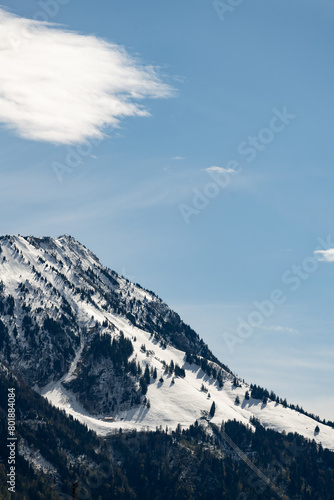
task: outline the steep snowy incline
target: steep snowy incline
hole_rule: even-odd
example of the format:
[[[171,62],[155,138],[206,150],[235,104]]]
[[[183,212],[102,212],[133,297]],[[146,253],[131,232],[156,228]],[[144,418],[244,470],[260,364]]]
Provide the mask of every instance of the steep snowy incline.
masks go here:
[[[108,319],[132,341],[134,346],[133,356],[143,367],[147,364],[157,370],[157,379],[151,377],[146,396],[150,406],[144,405],[111,415],[112,422],[104,415],[91,415],[82,408],[73,394],[65,389],[59,384],[44,389],[42,393],[55,405],[64,409],[101,435],[118,430],[121,426],[124,429],[153,430],[160,426],[175,429],[179,423],[186,428],[196,420],[207,417],[214,423],[219,424],[224,420],[235,419],[244,424],[249,424],[251,416],[258,418],[263,426],[282,432],[295,432],[334,451],[334,429],[315,421],[309,417],[271,401],[264,405],[262,401],[253,399],[244,400],[245,391],[250,390],[249,385],[239,382],[241,387],[233,386],[234,377],[224,371],[224,384],[222,388],[197,365],[185,362],[185,353],[172,347],[163,348],[146,332],[134,327],[124,318],[108,315]],[[169,366],[172,361],[185,369],[186,377],[178,377],[166,372],[165,366]],[[216,410],[214,417],[210,419],[209,412],[213,401],[215,402]],[[235,404],[236,395],[240,400],[240,405]],[[314,432],[316,425],[321,429],[319,433]],[[202,385],[207,391],[203,392]]]
[[[191,328],[183,323],[179,316],[154,294],[129,281],[103,266],[96,256],[73,238],[66,235],[55,239],[15,236],[0,237],[0,359],[8,363],[12,369],[57,406],[65,410],[102,435],[117,429],[145,428],[188,426],[198,419],[210,419],[217,424],[232,418],[246,424],[255,416],[265,426],[281,432],[296,432],[334,450],[334,429],[270,399],[265,403],[258,399],[245,399],[245,392],[250,390],[249,386],[239,381],[240,388],[234,385],[235,378],[227,367],[216,359],[207,346]],[[216,409],[212,419],[209,412],[214,401]],[[315,433],[316,424],[321,432]],[[241,403],[236,405],[236,395]]]
[[[186,351],[199,353],[209,359],[217,361],[204,343],[193,330],[182,322],[179,316],[157,297],[125,279],[101,265],[97,257],[70,236],[63,236],[56,239],[15,236],[0,237],[0,311],[2,318],[0,325],[0,345],[3,349],[3,358],[31,382],[40,386],[65,374],[73,360],[81,339],[86,338],[91,328],[105,322],[105,313],[116,313],[128,318],[132,323],[155,335],[157,339],[171,344]]]

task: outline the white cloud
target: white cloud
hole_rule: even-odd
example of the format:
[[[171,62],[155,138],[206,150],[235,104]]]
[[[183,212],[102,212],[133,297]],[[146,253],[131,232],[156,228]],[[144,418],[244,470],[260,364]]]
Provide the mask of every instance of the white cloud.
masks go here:
[[[334,262],[334,248],[330,248],[332,249],[324,250],[318,250],[314,252],[316,257],[317,257],[318,261],[330,262]]]
[[[207,168],[203,170],[205,171],[208,172],[227,173],[235,173],[235,170],[231,168],[227,168],[216,166],[212,166]]]
[[[180,156],[174,156],[176,157],[172,157],[171,160],[176,161],[186,160],[185,159],[187,158]]]
[[[21,18],[13,15],[0,8],[0,65],[1,69],[0,90],[0,122],[24,138],[61,144],[81,143],[88,138],[104,137],[103,131],[107,126],[118,127],[122,118],[130,116],[149,116],[148,110],[137,102],[146,98],[166,98],[173,94],[172,88],[162,82],[153,66],[143,66],[134,59],[121,47],[102,40],[94,36],[86,36],[59,28],[53,24]]]
[[[262,327],[262,329],[270,331],[272,331],[284,333],[297,334],[299,333],[298,330],[293,328],[281,326],[279,325],[271,325],[273,326]]]

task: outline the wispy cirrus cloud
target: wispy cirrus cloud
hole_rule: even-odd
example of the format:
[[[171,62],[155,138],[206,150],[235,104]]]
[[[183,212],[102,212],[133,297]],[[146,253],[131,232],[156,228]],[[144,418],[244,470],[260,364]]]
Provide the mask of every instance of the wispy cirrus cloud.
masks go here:
[[[314,252],[315,256],[316,257],[318,261],[329,262],[334,262],[334,248],[329,248],[331,249],[323,250],[318,250]]]
[[[260,327],[263,329],[268,331],[272,331],[280,333],[297,334],[300,332],[297,329],[289,327],[287,327],[279,325],[271,325],[273,326]]]
[[[0,8],[0,122],[23,138],[60,144],[80,143],[89,138],[103,137],[105,128],[119,126],[121,119],[130,116],[149,116],[149,112],[139,101],[148,98],[166,98],[173,95],[173,90],[169,85],[162,82],[155,68],[142,65],[127,53],[122,47],[107,42],[94,36],[87,36],[66,30],[53,24],[18,17]]]

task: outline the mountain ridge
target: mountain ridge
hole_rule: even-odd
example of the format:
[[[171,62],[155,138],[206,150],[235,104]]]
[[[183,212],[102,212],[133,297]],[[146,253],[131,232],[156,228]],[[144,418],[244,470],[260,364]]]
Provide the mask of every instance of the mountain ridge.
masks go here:
[[[154,428],[160,424],[176,428],[177,424],[187,427],[200,418],[209,418],[213,400],[216,408],[212,421],[216,423],[235,418],[247,426],[251,418],[258,418],[263,425],[284,432],[296,432],[334,450],[334,430],[319,422],[320,433],[314,434],[315,420],[270,399],[265,403],[255,398],[245,399],[245,391],[251,392],[250,386],[236,379],[228,368],[215,357],[197,333],[184,323],[179,316],[154,294],[103,266],[95,255],[69,235],[63,235],[57,238],[25,236],[0,236],[0,355],[13,369],[53,403],[74,416],[102,435],[122,427],[126,429]]]

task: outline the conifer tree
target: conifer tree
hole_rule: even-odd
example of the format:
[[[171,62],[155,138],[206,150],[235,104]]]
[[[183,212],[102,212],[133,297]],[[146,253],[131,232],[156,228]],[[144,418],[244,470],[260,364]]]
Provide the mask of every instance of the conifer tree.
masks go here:
[[[150,374],[148,365],[147,364],[145,369],[144,376],[144,377],[147,384],[148,386],[150,383]]]
[[[211,418],[212,416],[213,418],[215,413],[216,407],[214,400],[211,406],[210,413]]]

